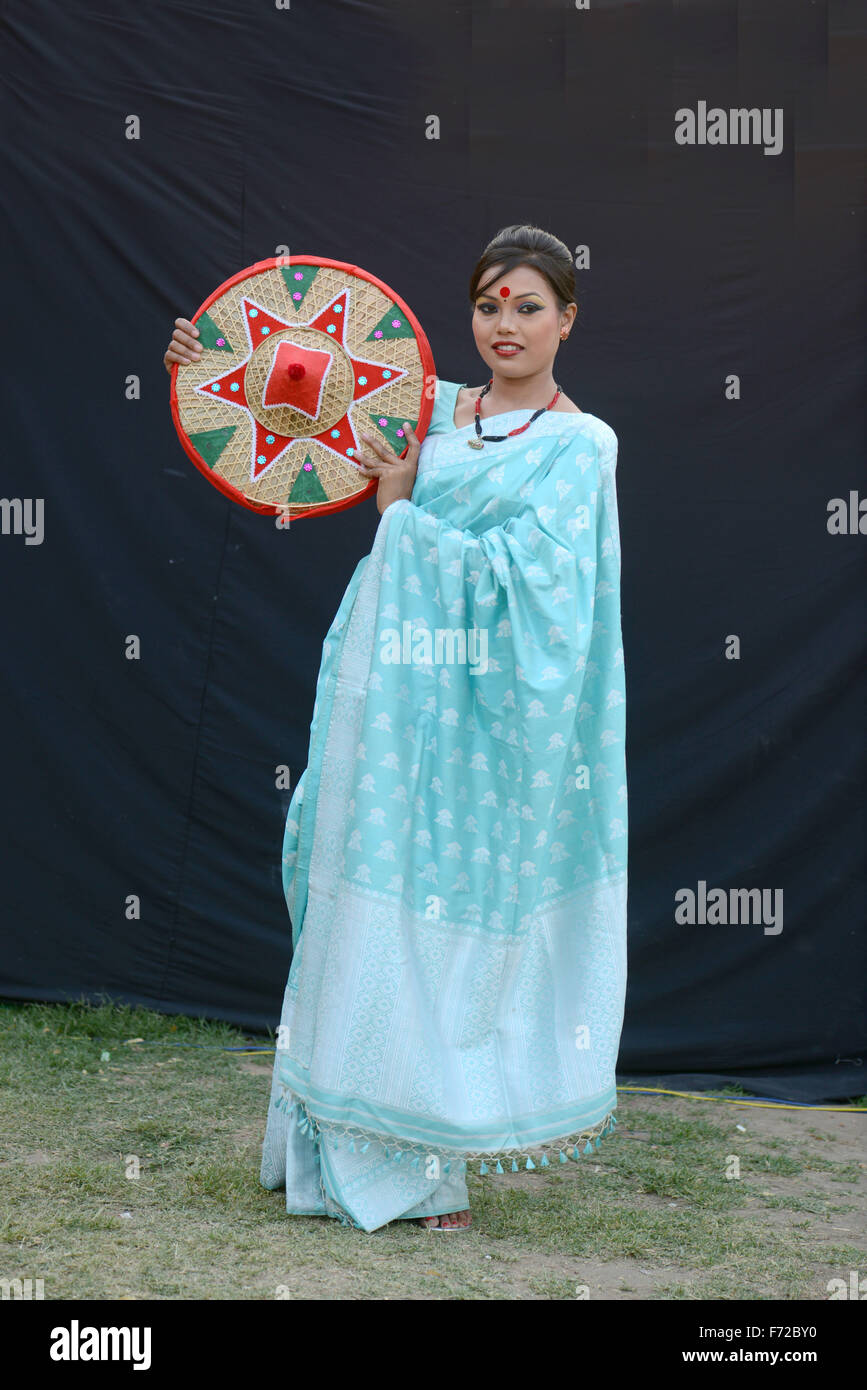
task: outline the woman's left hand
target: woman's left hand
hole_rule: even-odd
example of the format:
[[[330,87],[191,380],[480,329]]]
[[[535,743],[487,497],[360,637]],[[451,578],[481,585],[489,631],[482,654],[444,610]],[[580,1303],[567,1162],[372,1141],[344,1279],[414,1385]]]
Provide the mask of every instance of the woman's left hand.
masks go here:
[[[376,501],[380,514],[394,501],[411,498],[416,477],[420,442],[408,422],[403,421],[403,429],[409,446],[405,458],[398,457],[391,448],[380,439],[360,431],[360,437],[370,446],[367,450],[358,450],[354,457],[362,476],[379,479]]]

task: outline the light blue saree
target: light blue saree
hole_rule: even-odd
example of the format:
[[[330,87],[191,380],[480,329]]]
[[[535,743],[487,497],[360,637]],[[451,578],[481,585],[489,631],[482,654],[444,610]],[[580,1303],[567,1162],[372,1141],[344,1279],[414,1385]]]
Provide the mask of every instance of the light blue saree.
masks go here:
[[[465,1209],[467,1165],[483,1174],[547,1167],[592,1153],[615,1123],[615,1067],[623,1018],[626,975],[627,823],[624,668],[620,608],[620,548],[615,480],[617,437],[607,423],[588,413],[545,412],[523,434],[473,450],[474,427],[452,425],[458,383],[438,382],[433,420],[423,443],[412,500],[393,503],[381,517],[370,555],[360,560],[323,645],[307,764],[288,809],[283,852],[283,879],[295,947],[281,1014],[260,1178],[269,1190],[285,1187],[288,1213],[328,1215],[370,1232],[390,1221]],[[528,418],[525,409],[485,419],[484,433],[505,434]]]

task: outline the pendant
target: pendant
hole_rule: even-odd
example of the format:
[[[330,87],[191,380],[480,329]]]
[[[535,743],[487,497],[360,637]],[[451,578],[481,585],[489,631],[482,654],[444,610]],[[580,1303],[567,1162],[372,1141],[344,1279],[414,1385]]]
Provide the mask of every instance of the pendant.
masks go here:
[[[477,439],[473,440],[468,440],[467,443],[469,447],[476,449],[482,449],[484,446],[483,441]]]

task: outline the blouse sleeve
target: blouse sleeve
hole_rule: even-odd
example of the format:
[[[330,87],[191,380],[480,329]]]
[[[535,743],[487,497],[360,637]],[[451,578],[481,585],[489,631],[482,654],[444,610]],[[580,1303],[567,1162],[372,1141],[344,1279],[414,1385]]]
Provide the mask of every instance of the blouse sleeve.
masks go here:
[[[446,382],[437,377],[435,383],[434,401],[432,413],[426,434],[437,434],[452,429],[456,398],[460,388],[460,383]]]

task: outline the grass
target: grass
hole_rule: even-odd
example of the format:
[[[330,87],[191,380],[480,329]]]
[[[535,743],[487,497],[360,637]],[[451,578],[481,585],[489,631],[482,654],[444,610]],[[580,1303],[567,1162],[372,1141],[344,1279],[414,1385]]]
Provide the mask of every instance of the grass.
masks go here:
[[[0,1133],[9,1136],[0,1152],[0,1277],[43,1279],[46,1299],[199,1299],[576,1299],[825,1299],[827,1280],[865,1267],[863,1097],[848,1113],[771,1110],[665,1096],[620,1095],[617,1128],[594,1155],[554,1171],[469,1179],[474,1225],[469,1233],[434,1236],[401,1221],[368,1235],[324,1218],[289,1217],[283,1192],[268,1192],[257,1182],[272,1059],[222,1051],[249,1041],[230,1025],[114,1005],[0,1005]],[[725,1087],[719,1100],[736,1098],[741,1088]]]

